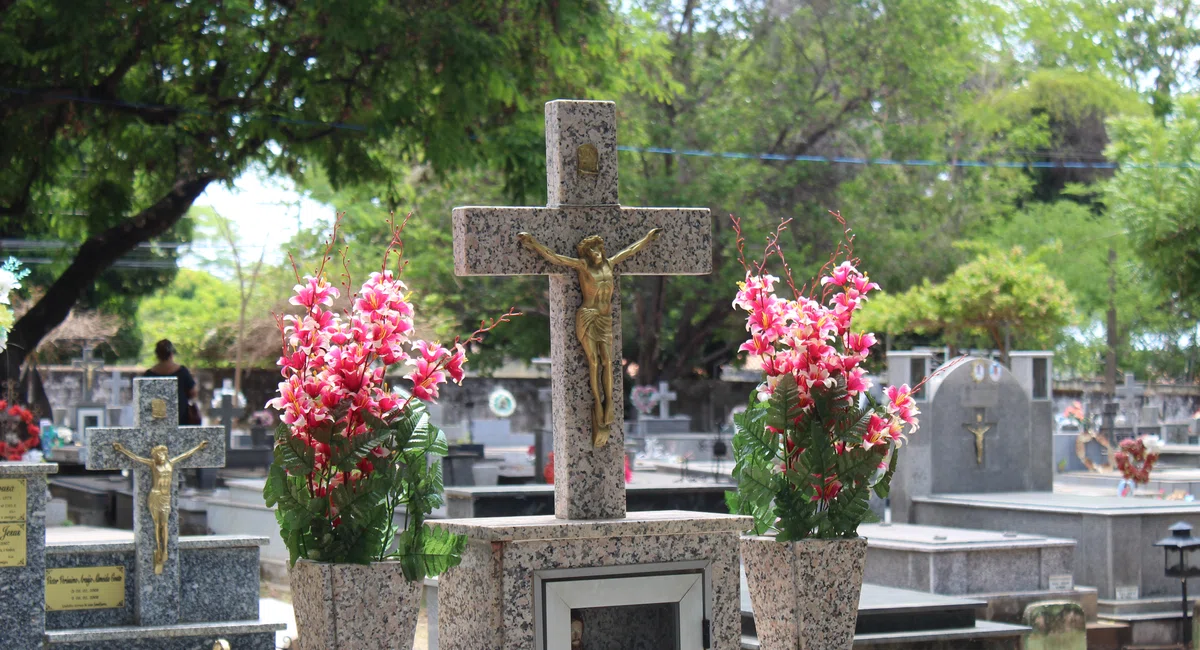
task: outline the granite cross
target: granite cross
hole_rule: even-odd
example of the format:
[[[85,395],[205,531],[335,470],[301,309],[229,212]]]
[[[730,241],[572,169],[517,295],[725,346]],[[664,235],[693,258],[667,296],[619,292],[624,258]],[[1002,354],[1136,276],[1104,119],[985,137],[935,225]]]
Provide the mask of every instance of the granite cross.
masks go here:
[[[624,448],[619,275],[708,274],[711,270],[711,225],[707,208],[630,208],[619,205],[616,139],[616,111],[613,102],[557,100],[545,104],[548,198],[547,207],[460,207],[453,210],[455,272],[459,275],[549,275],[552,371],[552,401],[555,466],[555,516],[562,519],[620,518],[625,517]],[[519,244],[518,233],[530,232],[551,251],[571,256],[585,236],[599,235],[610,255],[638,241],[654,228],[662,228],[661,235],[641,253],[621,262],[613,276],[612,316],[611,401],[615,412],[607,429],[608,442],[600,447],[593,444],[593,399],[585,351],[576,337],[576,319],[583,295],[575,270],[553,265]]]
[[[179,622],[181,593],[178,535],[177,490],[179,475],[175,470],[200,467],[223,467],[225,459],[224,431],[221,427],[179,426],[177,378],[136,378],[133,385],[134,426],[127,428],[91,428],[86,461],[88,470],[129,469],[133,470],[135,558],[135,617],[138,625],[169,625]],[[166,466],[147,461],[155,456],[158,446],[166,446],[166,452],[160,455],[171,464]],[[142,459],[133,460],[131,454]]]
[[[660,381],[658,387],[658,396],[659,418],[666,419],[670,417],[669,410],[670,403],[674,401],[678,394],[670,390],[669,383],[665,381]]]
[[[122,406],[120,400],[122,388],[126,385],[121,372],[116,369],[112,369],[110,373],[110,377],[103,382],[108,392],[108,400],[107,404],[109,408],[119,408]]]
[[[72,366],[82,369],[84,373],[84,387],[81,398],[81,402],[88,403],[92,402],[93,398],[94,382],[94,375],[96,371],[104,367],[104,363],[103,359],[98,359],[93,355],[94,349],[90,341],[85,341],[82,349],[81,358],[72,360]]]

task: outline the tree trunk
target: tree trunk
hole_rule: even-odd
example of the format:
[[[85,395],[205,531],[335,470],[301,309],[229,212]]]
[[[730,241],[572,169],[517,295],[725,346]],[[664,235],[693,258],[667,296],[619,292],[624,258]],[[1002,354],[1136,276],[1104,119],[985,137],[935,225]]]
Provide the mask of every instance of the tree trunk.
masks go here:
[[[196,178],[178,180],[170,192],[146,209],[84,242],[67,268],[54,282],[40,299],[17,321],[9,335],[9,343],[6,351],[0,355],[0,382],[19,376],[21,365],[46,335],[63,322],[82,294],[92,286],[98,276],[120,258],[131,251],[139,244],[162,234],[180,220],[214,177],[204,175]]]

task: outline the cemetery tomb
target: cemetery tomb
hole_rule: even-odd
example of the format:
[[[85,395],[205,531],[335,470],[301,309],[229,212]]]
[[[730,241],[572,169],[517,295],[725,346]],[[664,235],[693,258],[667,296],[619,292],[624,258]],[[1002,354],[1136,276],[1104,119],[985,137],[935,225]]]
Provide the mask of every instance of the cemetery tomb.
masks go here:
[[[746,517],[678,511],[626,512],[622,373],[619,353],[621,342],[619,291],[620,274],[702,274],[711,271],[711,226],[706,209],[626,208],[618,204],[615,106],[612,102],[554,101],[546,104],[548,207],[454,209],[454,254],[458,275],[550,274],[552,411],[555,458],[554,516],[450,519],[432,523],[469,537],[461,564],[440,576],[438,592],[438,643],[443,650],[558,649],[575,634],[586,648],[600,648],[604,639],[618,639],[622,648],[657,648],[674,640],[686,648],[707,647],[730,650],[740,647],[738,604],[739,533],[749,525]]]
[[[99,540],[71,533],[71,529],[56,529],[45,553],[45,643],[49,647],[77,650],[110,648],[117,642],[164,649],[209,647],[223,639],[233,647],[260,650],[274,649],[275,633],[282,625],[261,622],[258,617],[259,547],[267,542],[264,538],[240,536],[179,537],[178,470],[188,467],[222,467],[224,459],[224,431],[219,427],[179,427],[176,379],[138,379],[134,383],[135,423],[130,427],[93,429],[86,456],[88,469],[131,469],[133,474],[133,535],[118,540],[109,535]]]
[[[989,493],[1019,491],[1048,491],[1052,489],[1050,426],[1035,426],[1030,396],[1008,369],[993,360],[971,358],[944,369],[925,385],[928,402],[922,405],[921,429],[905,446],[891,492],[893,521],[913,524],[911,504],[915,497],[945,493]]]
[[[4,604],[0,609],[0,649],[29,650],[42,647],[42,634],[46,619],[44,606],[46,505],[48,501],[46,476],[57,472],[57,465],[49,463],[0,462],[0,603]]]
[[[1074,540],[1016,533],[902,524],[867,524],[859,527],[859,534],[868,539],[868,553],[864,581],[875,584],[947,595],[981,595],[1041,592],[1072,592],[1074,588],[1072,555],[1076,544]]]

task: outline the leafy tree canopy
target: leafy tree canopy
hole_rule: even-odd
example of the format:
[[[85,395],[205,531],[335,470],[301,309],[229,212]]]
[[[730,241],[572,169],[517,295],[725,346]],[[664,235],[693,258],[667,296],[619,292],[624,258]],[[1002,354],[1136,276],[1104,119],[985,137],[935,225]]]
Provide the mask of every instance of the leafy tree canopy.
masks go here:
[[[529,0],[502,3],[480,0],[438,8],[381,0],[348,3],[335,1],[245,0],[187,2],[22,0],[0,3],[0,166],[0,237],[61,238],[69,244],[38,302],[15,324],[4,368],[13,368],[118,259],[155,238],[177,239],[187,233],[173,232],[196,197],[212,182],[230,182],[254,163],[273,173],[300,174],[306,165],[320,164],[333,184],[390,180],[389,159],[397,155],[424,162],[437,172],[484,162],[509,172],[507,190],[516,195],[526,188],[521,174],[541,155],[525,136],[546,95],[586,95],[588,88],[609,76],[626,46],[608,29],[613,15],[600,0],[560,3]],[[158,274],[141,292],[163,286],[170,274]]]

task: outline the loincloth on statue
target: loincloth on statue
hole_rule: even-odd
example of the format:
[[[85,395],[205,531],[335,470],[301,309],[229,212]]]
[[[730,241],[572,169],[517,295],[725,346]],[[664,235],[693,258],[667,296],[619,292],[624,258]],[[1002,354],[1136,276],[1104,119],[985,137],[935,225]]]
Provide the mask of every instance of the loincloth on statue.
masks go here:
[[[588,308],[580,308],[577,313],[576,324],[576,334],[581,343],[588,341],[600,343],[611,343],[612,338],[613,324],[611,310],[605,310],[602,314],[598,309]]]

